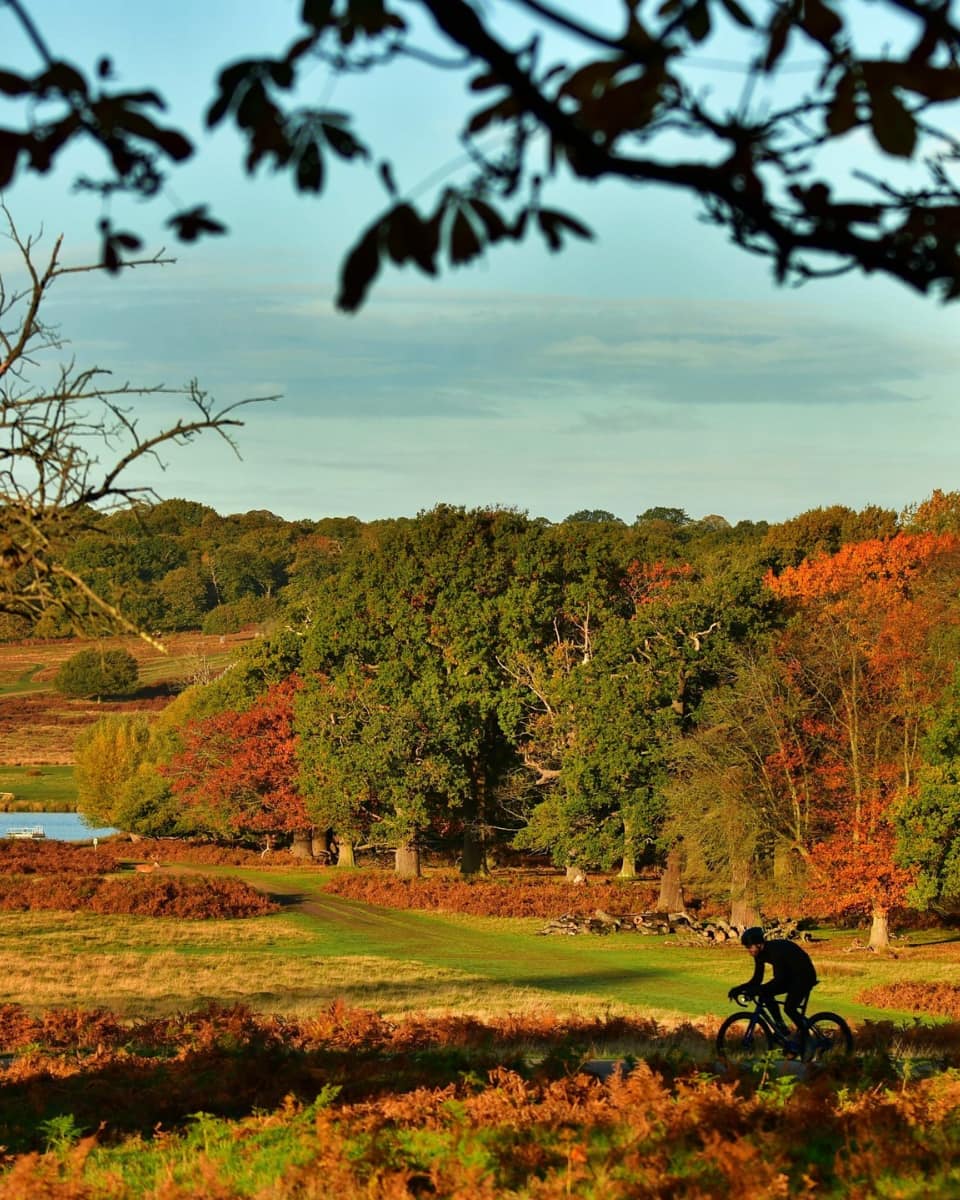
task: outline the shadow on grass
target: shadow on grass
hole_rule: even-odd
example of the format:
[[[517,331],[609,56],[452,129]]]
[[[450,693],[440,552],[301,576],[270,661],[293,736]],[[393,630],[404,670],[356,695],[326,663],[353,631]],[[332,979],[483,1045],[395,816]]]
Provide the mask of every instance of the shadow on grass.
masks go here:
[[[277,892],[269,891],[266,893],[270,900],[277,904],[282,908],[292,908],[300,905],[307,899],[306,894],[290,892]]]

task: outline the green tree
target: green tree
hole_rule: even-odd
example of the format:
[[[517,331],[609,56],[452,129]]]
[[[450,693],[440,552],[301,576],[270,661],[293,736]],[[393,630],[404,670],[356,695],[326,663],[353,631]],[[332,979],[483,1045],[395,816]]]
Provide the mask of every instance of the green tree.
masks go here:
[[[551,252],[591,233],[579,218],[547,206],[550,186],[613,181],[640,189],[655,185],[701,198],[706,218],[746,251],[770,258],[777,281],[802,281],[854,269],[886,274],[925,294],[960,295],[960,229],[951,161],[959,29],[948,6],[911,0],[851,0],[841,8],[820,0],[684,0],[647,8],[620,0],[588,14],[538,0],[516,0],[508,14],[464,0],[302,0],[300,25],[238,62],[209,65],[217,82],[205,114],[208,127],[234,124],[241,137],[247,172],[283,171],[298,191],[315,196],[342,165],[377,172],[386,192],[385,209],[358,238],[344,265],[338,302],[347,311],[359,307],[382,266],[411,264],[427,274],[472,261],[491,246],[538,236]],[[103,172],[85,176],[81,185],[108,195],[149,199],[168,194],[168,172],[197,153],[192,137],[155,119],[166,100],[115,69],[107,33],[98,72],[89,73],[62,55],[67,33],[34,21],[23,0],[5,6],[27,37],[34,61],[9,63],[2,80],[8,121],[0,147],[0,188],[9,189],[23,171],[44,172],[82,141],[103,154]],[[446,176],[420,209],[401,187],[404,165],[367,140],[353,114],[327,106],[332,77],[387,73],[400,59],[460,79],[471,95],[453,150],[470,164],[464,180],[454,185]],[[226,232],[207,204],[199,201],[170,215],[167,225],[185,243]],[[857,134],[897,168],[850,175],[837,144]],[[138,236],[106,219],[101,222],[102,262],[111,271],[141,245]],[[702,67],[712,56],[745,76],[737,104],[703,86]],[[882,15],[895,18],[879,56],[871,33]],[[452,157],[438,146],[438,163]]]
[[[529,814],[529,824],[517,834],[516,844],[550,850],[558,864],[572,860],[582,867],[607,866],[620,857],[624,875],[634,873],[636,856],[646,848],[666,851],[677,830],[666,836],[664,783],[671,743],[695,728],[704,695],[722,678],[733,647],[769,622],[757,563],[718,560],[709,573],[699,573],[690,566],[620,561],[619,570],[603,584],[595,577],[591,596],[579,585],[564,600],[565,636],[523,667],[535,700],[526,726],[525,759],[536,772],[544,797]]]
[[[937,714],[922,743],[922,764],[919,769],[916,787],[906,795],[896,810],[897,859],[901,866],[917,869],[917,880],[909,894],[910,903],[921,910],[934,909],[956,912],[960,907],[960,735],[960,677],[959,673],[939,706]]]
[[[106,650],[91,648],[77,653],[63,663],[54,679],[54,686],[64,695],[76,698],[84,698],[122,695],[131,691],[139,678],[139,668],[136,658],[128,651],[121,649]]]
[[[556,607],[549,579],[543,578],[540,545],[546,533],[522,515],[508,510],[472,511],[443,505],[415,519],[385,523],[346,550],[336,576],[319,585],[304,654],[304,690],[300,701],[302,746],[307,748],[318,727],[313,708],[323,712],[330,699],[330,683],[348,669],[370,695],[377,722],[392,748],[385,747],[406,785],[386,788],[395,799],[406,789],[418,822],[406,821],[404,828],[423,833],[427,822],[436,829],[462,827],[464,872],[483,869],[483,844],[491,830],[498,789],[516,760],[508,732],[517,706],[517,686],[503,669],[503,656],[532,637],[549,638]],[[369,759],[362,746],[356,752],[365,764]]]
[[[772,563],[778,568],[798,566],[804,559],[835,554],[845,545],[872,539],[893,537],[899,527],[897,513],[871,505],[858,512],[845,505],[832,505],[806,511],[784,522],[769,527],[763,545],[769,551]]]
[[[200,566],[183,566],[170,571],[159,582],[156,589],[163,603],[162,625],[164,629],[173,630],[200,629],[211,604],[212,598],[206,575]]]
[[[625,524],[621,519],[617,517],[612,513],[606,510],[596,510],[580,510],[565,517],[565,523],[576,522],[605,523]]]
[[[669,781],[665,789],[671,833],[682,843],[686,878],[701,894],[728,905],[730,922],[738,926],[757,924],[761,913],[795,915],[806,878],[805,865],[817,828],[814,802],[816,791],[806,727],[812,706],[792,675],[789,664],[777,656],[768,638],[754,638],[732,652],[728,675],[706,693],[694,729],[671,743]]]
[[[143,715],[113,715],[103,718],[78,736],[75,749],[75,776],[78,811],[91,826],[111,826],[126,829],[131,827],[119,818],[120,801],[124,790],[145,758],[150,744],[150,724]]]

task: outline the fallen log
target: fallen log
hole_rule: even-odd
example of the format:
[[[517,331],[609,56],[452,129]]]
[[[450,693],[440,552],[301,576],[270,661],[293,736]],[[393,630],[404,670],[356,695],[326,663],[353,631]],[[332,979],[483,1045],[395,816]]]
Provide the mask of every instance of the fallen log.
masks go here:
[[[538,931],[540,935],[563,935],[572,936],[588,934],[601,935],[623,932],[632,932],[650,936],[680,935],[684,942],[719,945],[738,941],[744,927],[734,926],[720,918],[696,919],[685,913],[643,913],[614,916],[601,910],[597,910],[591,915],[566,913],[550,921]],[[768,940],[778,939],[812,941],[808,932],[800,930],[798,920],[772,922],[764,928]]]

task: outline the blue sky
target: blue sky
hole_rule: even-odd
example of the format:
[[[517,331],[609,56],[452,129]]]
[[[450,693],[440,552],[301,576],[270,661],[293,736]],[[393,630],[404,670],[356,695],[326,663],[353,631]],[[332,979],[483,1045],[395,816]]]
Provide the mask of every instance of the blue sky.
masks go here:
[[[118,278],[80,277],[62,282],[54,312],[79,364],[100,364],[135,382],[177,384],[194,377],[223,404],[251,395],[282,394],[278,402],[247,409],[239,460],[214,438],[168,454],[166,471],[150,473],[160,495],[198,499],[225,513],[265,507],[287,518],[353,514],[363,519],[411,514],[438,503],[515,506],[556,521],[582,508],[605,508],[628,521],[652,505],[683,507],[690,515],[777,521],[822,504],[878,504],[897,509],[940,488],[957,489],[957,313],[882,280],[843,279],[789,291],[774,287],[767,264],[728,247],[721,232],[699,222],[693,200],[615,185],[558,194],[558,204],[575,208],[596,230],[596,241],[551,257],[539,246],[512,248],[432,284],[406,271],[385,275],[362,313],[348,317],[333,309],[339,259],[353,237],[379,211],[384,195],[368,172],[340,169],[321,199],[297,197],[283,179],[245,177],[236,140],[226,131],[206,136],[197,123],[220,62],[281,49],[297,23],[295,0],[170,0],[165,6],[37,0],[31,10],[55,51],[89,67],[108,47],[123,82],[160,87],[172,101],[170,119],[196,128],[203,151],[197,163],[176,174],[170,202],[116,211],[116,220],[163,245],[162,221],[173,207],[209,201],[232,235],[176,249],[177,265]],[[383,84],[341,80],[332,91],[320,72],[316,91],[332,106],[360,106],[364,134],[397,154],[401,187],[411,187],[451,161],[460,92],[418,69]],[[65,233],[68,259],[93,256],[97,202],[69,194],[76,161],[45,180],[18,182],[4,198],[22,229]],[[0,7],[0,29],[10,65],[35,66],[9,11]],[[163,402],[144,408],[143,427],[170,414]]]

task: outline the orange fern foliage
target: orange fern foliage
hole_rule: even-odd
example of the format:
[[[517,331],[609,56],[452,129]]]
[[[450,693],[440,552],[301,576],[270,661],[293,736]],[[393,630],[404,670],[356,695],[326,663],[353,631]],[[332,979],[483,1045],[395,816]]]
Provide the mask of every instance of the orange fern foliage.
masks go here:
[[[599,908],[614,917],[651,910],[655,902],[658,888],[646,883],[594,879],[585,885],[575,886],[561,880],[521,879],[507,881],[430,878],[404,880],[387,871],[366,870],[355,874],[333,874],[323,885],[325,890],[344,897],[389,908],[437,910],[482,916],[551,918],[566,913],[576,916],[590,916]]]
[[[162,1200],[225,1200],[256,1193],[277,1200],[323,1200],[331,1196],[408,1200],[425,1195],[490,1200],[521,1196],[560,1200],[577,1195],[598,1200],[773,1200],[788,1196],[863,1199],[901,1194],[952,1195],[960,1164],[960,1079],[952,1069],[917,1081],[874,1074],[886,1060],[882,1054],[785,1083],[766,1073],[724,1071],[708,1059],[713,1031],[682,1030],[683,1042],[651,1022],[562,1021],[552,1018],[414,1020],[389,1023],[371,1013],[335,1005],[307,1021],[259,1016],[242,1007],[209,1009],[146,1021],[121,1022],[103,1010],[30,1014],[0,1005],[0,1039],[12,1055],[0,1093],[5,1145],[0,1200],[150,1195]],[[632,1038],[642,1055],[630,1070],[602,1082],[576,1068],[585,1051],[609,1038],[621,1045]],[[960,1025],[897,1031],[898,1041],[917,1048],[935,1037],[944,1064],[960,1064]],[[45,1122],[50,1114],[69,1113],[85,1137],[45,1152]],[[878,1025],[857,1032],[864,1047],[889,1048],[894,1028]],[[268,1185],[255,1185],[257,1154],[266,1151],[272,1168]]]
[[[228,878],[137,876],[133,878],[110,878],[94,875],[63,875],[47,876],[0,876],[0,911],[85,911],[109,915],[133,915],[187,919],[243,918],[270,914],[279,910],[279,906],[267,896],[244,882]]]
[[[863,991],[856,996],[857,1002],[870,1006],[943,1017],[960,1022],[960,985],[945,983],[934,983],[915,981],[904,981],[891,984],[880,985]]]

